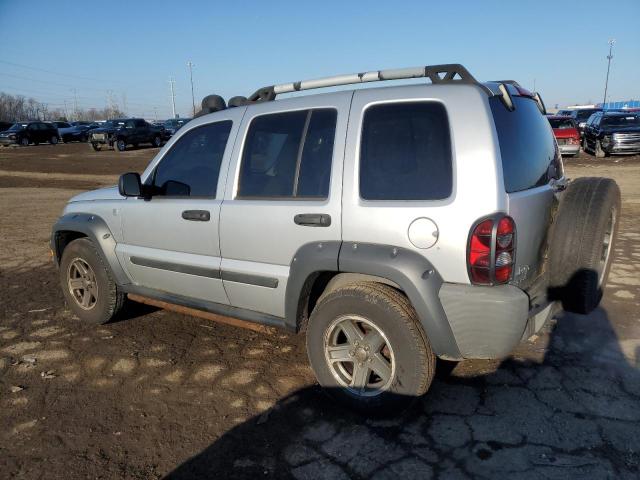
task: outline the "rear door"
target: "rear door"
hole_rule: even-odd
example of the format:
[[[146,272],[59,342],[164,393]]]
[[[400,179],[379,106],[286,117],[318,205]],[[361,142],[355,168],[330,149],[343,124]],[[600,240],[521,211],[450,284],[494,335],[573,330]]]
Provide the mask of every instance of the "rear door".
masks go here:
[[[290,267],[297,250],[308,243],[341,240],[341,188],[344,143],[351,93],[346,92],[319,97],[311,109],[307,97],[259,104],[250,107],[245,115],[236,145],[221,215],[221,229],[222,273],[225,289],[233,306],[281,317],[285,316],[285,296]]]
[[[216,116],[216,120],[194,126],[183,133],[160,158],[152,163],[150,172],[145,179],[145,184],[152,186],[155,193],[150,199],[128,197],[121,210],[123,242],[118,244],[116,250],[121,262],[136,285],[186,297],[224,304],[229,304],[220,276],[219,217],[229,159],[243,109],[233,109]]]
[[[541,272],[546,251],[546,242],[555,200],[554,183],[564,176],[561,158],[550,124],[540,112],[534,99],[514,95],[512,99],[515,107],[513,111],[508,111],[497,96],[489,99],[499,142],[503,180],[508,202],[508,214],[515,220],[517,240],[516,260],[513,282],[525,289],[531,285]]]

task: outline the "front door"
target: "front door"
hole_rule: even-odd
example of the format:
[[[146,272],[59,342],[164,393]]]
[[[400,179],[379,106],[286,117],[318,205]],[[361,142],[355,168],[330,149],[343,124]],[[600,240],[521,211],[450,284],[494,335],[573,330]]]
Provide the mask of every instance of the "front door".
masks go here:
[[[221,227],[222,277],[231,305],[280,317],[285,315],[285,294],[291,264],[297,250],[305,244],[341,240],[341,192],[344,139],[352,92],[345,92],[327,97],[311,109],[306,108],[308,100],[303,98],[257,104],[245,115],[235,148],[224,201],[221,212]]]
[[[215,121],[207,123],[197,122],[174,141],[169,149],[146,170],[143,181],[153,191],[150,199],[128,198],[122,210],[123,242],[117,245],[118,256],[136,285],[176,295],[219,303],[229,304],[220,277],[220,252],[218,223],[230,153],[238,126],[242,112],[238,109],[217,117]]]

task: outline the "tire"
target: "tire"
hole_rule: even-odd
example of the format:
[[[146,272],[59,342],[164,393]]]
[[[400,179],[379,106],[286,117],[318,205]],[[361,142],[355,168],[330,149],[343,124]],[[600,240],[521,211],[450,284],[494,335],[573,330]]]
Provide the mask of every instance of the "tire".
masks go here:
[[[59,271],[59,279],[66,302],[71,311],[81,320],[93,324],[105,324],[120,312],[125,302],[125,294],[119,291],[108,267],[93,243],[88,238],[80,238],[69,243],[63,251]],[[79,276],[81,271],[78,264],[87,269],[92,275],[88,273],[89,283],[83,283],[83,277]],[[72,283],[70,277],[83,285],[77,289],[72,289]],[[85,303],[82,301],[88,296],[90,300]],[[87,295],[83,294],[88,291]]]
[[[20,145],[23,146],[29,146],[30,143],[28,138],[24,137],[20,140]]]
[[[79,141],[83,143],[86,143],[88,141],[88,137],[85,135],[84,135],[80,137]]]
[[[561,200],[550,236],[549,251],[549,275],[552,298],[561,300],[564,310],[574,313],[588,314],[598,307],[610,271],[618,226],[621,204],[619,187],[614,180],[606,178],[579,178],[570,183]]]
[[[588,153],[588,145],[586,137],[582,139],[584,140],[583,141],[582,143],[583,151],[586,153]]]
[[[96,143],[91,143],[92,149],[95,151],[100,151],[102,147],[100,144]]]
[[[600,140],[596,140],[594,153],[597,158],[604,158],[608,156],[608,153],[603,150],[601,144]]]
[[[160,148],[162,145],[162,140],[160,136],[155,136],[153,139],[152,145],[157,148]]]
[[[127,146],[126,141],[122,139],[119,139],[115,141],[113,145],[114,149],[115,150],[120,153],[125,152]]]
[[[49,141],[49,143],[53,145],[57,145],[59,141],[58,137],[57,136],[53,136]]]
[[[431,384],[435,371],[436,360],[430,345],[419,324],[415,311],[406,297],[388,285],[367,282],[349,284],[322,296],[311,315],[307,331],[306,343],[309,360],[319,382],[332,397],[352,408],[369,413],[397,413],[403,410],[414,400],[425,393]],[[356,364],[364,366],[368,388],[355,388]],[[328,357],[331,346],[335,352],[341,351],[345,358],[345,362],[329,362]],[[355,341],[349,339],[341,327],[346,322]],[[369,334],[377,331],[379,341],[368,342]],[[370,366],[376,365],[387,374],[379,376]]]

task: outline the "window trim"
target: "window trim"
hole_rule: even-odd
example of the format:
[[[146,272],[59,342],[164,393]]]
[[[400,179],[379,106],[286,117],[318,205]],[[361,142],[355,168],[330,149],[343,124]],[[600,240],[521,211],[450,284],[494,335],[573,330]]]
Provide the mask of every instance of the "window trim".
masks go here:
[[[182,133],[171,146],[162,156],[148,176],[145,180],[144,185],[148,185],[147,181],[151,181],[150,187],[154,187],[158,167],[163,163],[168,155],[173,151],[183,138],[192,132],[202,128],[226,122],[230,123],[229,135],[224,149],[218,174],[218,179],[216,179],[216,194],[212,196],[208,195],[152,195],[151,198],[156,199],[187,199],[214,200],[218,199],[218,187],[222,166],[224,161],[224,157],[227,151],[233,130],[233,125],[234,121],[230,119],[224,119],[195,126]],[[220,199],[222,201],[222,195]]]
[[[454,136],[449,111],[446,104],[442,100],[435,98],[399,98],[379,101],[373,101],[365,105],[360,114],[356,147],[354,179],[360,204],[364,206],[379,206],[383,204],[393,206],[407,205],[415,206],[427,204],[430,206],[443,206],[452,203],[456,194],[457,184],[456,171],[456,154]],[[449,133],[451,161],[451,191],[448,197],[440,199],[413,199],[409,200],[399,199],[369,199],[363,198],[361,194],[360,183],[361,162],[363,129],[365,116],[367,112],[370,108],[382,105],[397,104],[408,104],[416,103],[437,104],[441,105],[444,111]]]
[[[244,130],[243,135],[242,145],[238,156],[235,191],[233,197],[234,200],[262,201],[272,201],[281,202],[285,201],[300,202],[327,202],[331,197],[331,183],[333,176],[335,149],[335,141],[338,135],[338,124],[339,108],[335,106],[320,106],[318,107],[310,107],[296,108],[288,110],[279,110],[258,114],[252,117]],[[296,159],[296,169],[294,173],[294,195],[288,196],[280,196],[242,195],[239,192],[245,151],[247,144],[248,134],[254,121],[260,117],[290,113],[307,112]],[[322,110],[334,111],[336,115],[334,134],[334,147],[331,154],[331,160],[329,180],[329,190],[326,196],[293,196],[297,193],[299,176],[306,138],[311,120],[313,112]]]

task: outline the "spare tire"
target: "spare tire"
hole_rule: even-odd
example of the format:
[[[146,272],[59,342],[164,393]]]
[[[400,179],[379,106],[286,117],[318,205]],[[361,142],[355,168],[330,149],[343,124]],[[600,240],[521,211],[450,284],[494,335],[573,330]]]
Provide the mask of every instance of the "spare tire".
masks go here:
[[[618,228],[621,202],[619,187],[614,180],[607,178],[580,178],[570,183],[560,202],[550,236],[549,249],[549,271],[550,297],[555,300],[560,300],[566,311],[583,314],[588,314],[598,306],[611,266],[611,257]]]

